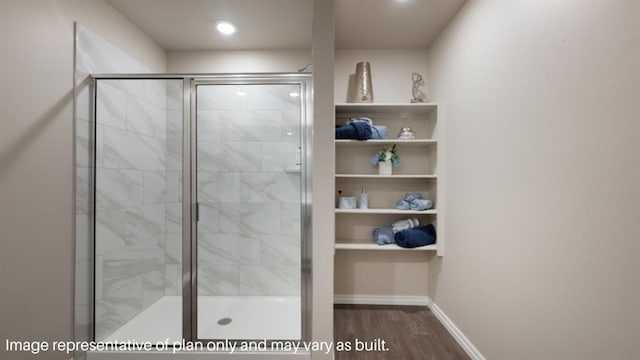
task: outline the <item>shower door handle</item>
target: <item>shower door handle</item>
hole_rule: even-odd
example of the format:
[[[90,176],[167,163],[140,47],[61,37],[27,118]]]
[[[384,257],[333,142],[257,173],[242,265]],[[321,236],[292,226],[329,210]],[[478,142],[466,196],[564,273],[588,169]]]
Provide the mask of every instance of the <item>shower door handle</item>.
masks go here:
[[[198,222],[199,222],[200,205],[199,202],[196,202],[195,205],[195,221]]]

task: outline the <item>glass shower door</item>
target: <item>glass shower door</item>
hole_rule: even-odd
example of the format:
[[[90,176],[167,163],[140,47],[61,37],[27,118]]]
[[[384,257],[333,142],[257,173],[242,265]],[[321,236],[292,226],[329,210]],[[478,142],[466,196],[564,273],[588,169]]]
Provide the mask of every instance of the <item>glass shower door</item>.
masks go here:
[[[302,172],[304,97],[302,84],[293,82],[285,83],[271,82],[246,84],[196,83],[196,130],[197,256],[196,289],[197,339],[263,340],[293,340],[302,338],[301,314],[302,276],[301,266],[303,183]]]

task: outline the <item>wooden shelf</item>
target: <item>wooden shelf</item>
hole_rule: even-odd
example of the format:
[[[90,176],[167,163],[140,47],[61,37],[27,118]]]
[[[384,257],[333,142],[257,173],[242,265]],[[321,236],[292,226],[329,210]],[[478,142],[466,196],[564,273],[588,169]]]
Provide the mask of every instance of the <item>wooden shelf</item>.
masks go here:
[[[437,214],[437,210],[433,209],[426,210],[420,211],[409,210],[387,209],[341,209],[337,208],[339,209],[335,209],[335,213],[352,214],[382,214],[405,215],[433,215]]]
[[[380,139],[358,140],[336,139],[335,141],[336,145],[380,145],[391,144],[414,145],[433,145],[437,144],[437,139],[418,139],[410,140],[388,139]]]
[[[359,178],[382,179],[437,179],[437,175],[388,175],[366,174],[335,174],[335,178]]]
[[[398,103],[335,103],[336,112],[341,113],[356,113],[366,111],[366,112],[387,113],[400,113],[404,112],[419,113],[428,113],[437,109],[437,103],[408,103],[404,104]]]
[[[340,250],[362,250],[385,251],[437,251],[437,244],[429,245],[421,247],[413,248],[403,248],[395,244],[379,245],[375,243],[362,243],[346,242],[342,242],[338,240],[335,244],[335,249]]]

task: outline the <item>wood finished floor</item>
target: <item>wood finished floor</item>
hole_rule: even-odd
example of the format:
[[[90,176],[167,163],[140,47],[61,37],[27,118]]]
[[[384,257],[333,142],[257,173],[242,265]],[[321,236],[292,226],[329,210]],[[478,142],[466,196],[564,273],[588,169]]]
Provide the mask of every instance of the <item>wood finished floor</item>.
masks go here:
[[[466,360],[470,359],[428,308],[415,306],[334,305],[334,344],[340,341],[344,342],[349,341],[352,345],[352,352],[336,352],[335,360]],[[353,351],[356,339],[367,342],[371,346],[380,348],[380,343],[372,342],[377,338],[385,340],[388,351],[384,352],[379,351],[359,352]]]

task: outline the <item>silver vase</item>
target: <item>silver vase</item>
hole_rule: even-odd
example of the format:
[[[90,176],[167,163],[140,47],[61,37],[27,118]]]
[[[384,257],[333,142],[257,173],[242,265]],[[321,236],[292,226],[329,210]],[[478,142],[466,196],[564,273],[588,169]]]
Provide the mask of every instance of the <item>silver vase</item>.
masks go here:
[[[355,83],[355,89],[356,93],[353,98],[354,102],[359,103],[369,103],[373,102],[373,92],[372,85],[370,64],[367,62],[360,62],[356,64]]]

